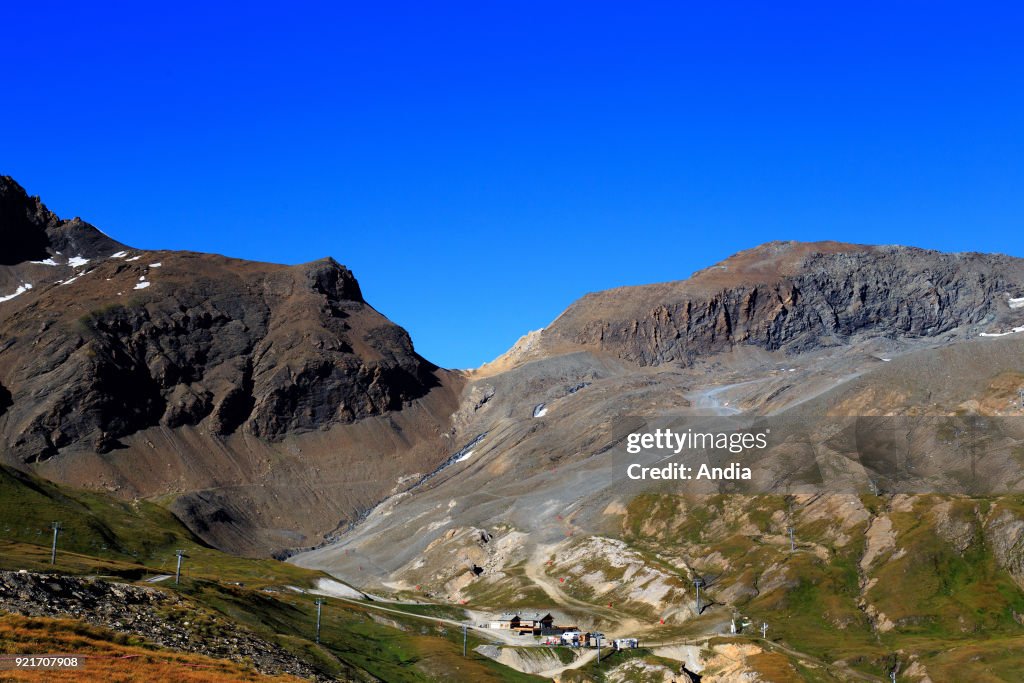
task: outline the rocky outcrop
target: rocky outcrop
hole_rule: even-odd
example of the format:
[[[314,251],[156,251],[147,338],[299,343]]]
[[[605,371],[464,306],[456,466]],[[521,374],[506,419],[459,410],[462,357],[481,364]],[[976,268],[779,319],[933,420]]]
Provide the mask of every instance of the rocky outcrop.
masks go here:
[[[82,619],[91,624],[139,637],[159,646],[252,665],[261,673],[273,675],[288,674],[318,681],[336,680],[318,671],[277,644],[266,641],[240,626],[205,610],[175,594],[155,588],[108,582],[102,580],[21,572],[0,571],[0,610],[28,616]]]
[[[1009,510],[1003,509],[999,506],[993,512],[985,527],[987,539],[997,563],[1010,574],[1018,585],[1024,588],[1024,519]]]
[[[857,247],[853,245],[773,243],[740,254],[683,282],[624,288],[588,295],[573,305],[542,334],[547,347],[571,345],[597,349],[643,365],[682,362],[748,345],[771,351],[792,353],[847,344],[862,335],[893,338],[933,338],[948,332],[994,321],[1010,312],[1006,299],[1018,296],[1024,286],[1024,261],[1000,255],[948,254],[907,247]]]
[[[88,258],[117,251],[124,246],[78,218],[64,221],[48,210],[38,197],[30,197],[20,185],[8,176],[0,176],[0,241],[4,246],[0,256],[0,266],[8,266],[31,261],[42,261],[56,255],[68,257],[77,256]]]

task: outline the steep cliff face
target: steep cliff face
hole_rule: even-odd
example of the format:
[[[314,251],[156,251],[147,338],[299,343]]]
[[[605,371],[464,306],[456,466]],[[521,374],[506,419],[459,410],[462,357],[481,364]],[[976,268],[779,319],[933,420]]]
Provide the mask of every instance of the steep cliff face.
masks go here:
[[[1024,261],[1000,255],[949,254],[904,247],[859,247],[855,245],[773,243],[739,254],[682,282],[610,290],[589,295],[574,304],[541,335],[546,349],[577,346],[600,351],[643,365],[682,362],[748,345],[771,351],[797,353],[818,348],[844,345],[861,336],[915,339],[937,337],[951,331],[996,322],[1012,315],[1007,301],[1024,291]]]

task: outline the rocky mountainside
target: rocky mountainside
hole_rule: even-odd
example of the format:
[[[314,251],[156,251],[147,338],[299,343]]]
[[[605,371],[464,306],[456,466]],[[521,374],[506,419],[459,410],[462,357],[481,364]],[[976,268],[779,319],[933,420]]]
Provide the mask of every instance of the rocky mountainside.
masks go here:
[[[327,547],[298,561],[344,573],[352,562],[374,566],[388,583],[406,575],[421,585],[429,578],[414,568],[426,550],[460,525],[518,529],[526,546],[558,542],[565,528],[559,520],[586,513],[590,532],[602,529],[602,504],[612,505],[623,488],[608,477],[608,455],[622,439],[627,422],[669,415],[697,416],[762,415],[790,424],[820,424],[826,432],[835,416],[864,415],[1022,414],[1012,401],[1020,375],[1017,361],[1023,340],[1012,331],[1024,329],[1024,260],[999,255],[947,254],[903,247],[867,247],[837,244],[772,243],[741,253],[682,282],[605,291],[583,297],[544,330],[526,335],[507,355],[473,373],[455,420],[460,444],[473,444],[469,456],[408,495],[389,500],[347,537],[346,557]],[[465,564],[456,562],[440,573],[428,562],[424,568],[444,578],[443,590],[458,598]],[[1015,487],[1020,483],[1005,458],[997,465]]]
[[[607,633],[665,640],[668,633],[727,634],[731,614],[766,620],[788,640],[823,658],[835,680],[854,680],[849,661],[883,672],[887,647],[913,653],[915,670],[948,672],[963,664],[960,656],[934,657],[911,640],[924,630],[1017,633],[1022,603],[1020,473],[1019,387],[1024,386],[1024,261],[1000,255],[946,254],[902,247],[780,243],[752,249],[681,282],[600,292],[581,299],[544,330],[526,335],[507,355],[471,374],[455,423],[465,450],[459,461],[408,493],[390,498],[333,544],[299,555],[291,561],[354,581],[365,590],[412,596],[423,593],[455,602],[566,610],[580,623]],[[721,420],[754,420],[783,436],[798,427],[801,438],[774,443],[763,458],[747,462],[767,484],[754,495],[736,495],[731,483],[671,482],[650,486],[625,479],[625,434],[671,416],[684,425],[741,428]],[[865,461],[837,457],[841,421],[867,415],[1014,418],[984,427],[990,453],[978,465],[979,478],[1003,492],[975,505],[960,487],[975,474],[949,419],[906,451],[907,470],[944,486],[897,496]],[[832,491],[806,484],[806,472],[833,472],[851,468],[853,486]],[[694,610],[693,579],[711,576],[713,610]],[[965,597],[976,592],[1000,596],[980,607]],[[804,545],[791,552],[786,532],[789,526]],[[945,591],[936,603],[926,586]],[[858,643],[838,654],[836,643]]]
[[[591,294],[577,301],[542,332],[531,357],[578,348],[604,352],[643,365],[686,363],[744,346],[793,353],[848,345],[863,337],[919,339],[936,338],[956,330],[990,324],[1011,314],[1010,299],[1024,295],[1024,260],[999,255],[951,254],[899,246],[866,246],[846,244],[774,242],[740,253],[683,281],[609,290]]]
[[[140,251],[116,242],[81,220],[60,220],[10,178],[0,179],[0,228],[6,248],[0,274],[0,439],[3,461],[18,467],[43,466],[40,472],[56,480],[114,491],[125,496],[173,495],[181,513],[212,540],[234,548],[261,551],[307,543],[358,515],[360,507],[391,491],[403,476],[429,472],[448,456],[441,440],[458,375],[437,368],[417,354],[407,333],[367,304],[351,271],[329,258],[293,267],[184,252]],[[344,472],[356,482],[351,498],[341,491],[311,525],[306,511],[282,514],[298,500],[315,505]],[[266,524],[251,519],[270,510],[285,536],[271,545],[252,538],[246,527]],[[210,527],[228,521],[239,539],[211,536]],[[309,473],[324,468],[332,474],[316,482]],[[377,447],[365,448],[366,439],[376,439]]]
[[[227,435],[238,429],[272,440],[294,432],[348,422],[398,409],[438,385],[437,369],[416,354],[407,333],[366,305],[352,272],[330,259],[291,268],[188,253],[147,252],[144,256],[110,240],[81,221],[61,221],[6,179],[5,214],[22,219],[5,226],[24,247],[24,255],[44,261],[64,257],[65,265],[48,278],[35,279],[32,289],[4,303],[2,375],[8,392],[9,456],[28,463],[52,457],[66,446],[88,440],[100,453],[118,447],[120,438],[153,426],[205,425],[212,434]]]

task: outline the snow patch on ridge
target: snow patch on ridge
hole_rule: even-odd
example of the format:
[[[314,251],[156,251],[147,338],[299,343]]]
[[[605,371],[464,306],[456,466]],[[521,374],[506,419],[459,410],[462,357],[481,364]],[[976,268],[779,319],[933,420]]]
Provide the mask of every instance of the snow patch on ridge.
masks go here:
[[[58,284],[62,286],[70,284],[74,282],[80,278],[90,273],[92,271],[84,271],[66,280],[62,281],[58,281],[57,285]]]
[[[0,296],[0,302],[4,302],[15,298],[16,297],[33,288],[33,285],[29,283],[24,283],[19,285],[15,292],[12,294],[4,296]]]
[[[1007,332],[993,333],[980,333],[980,337],[1001,337],[1017,333],[1024,332],[1024,326],[1018,326]]]

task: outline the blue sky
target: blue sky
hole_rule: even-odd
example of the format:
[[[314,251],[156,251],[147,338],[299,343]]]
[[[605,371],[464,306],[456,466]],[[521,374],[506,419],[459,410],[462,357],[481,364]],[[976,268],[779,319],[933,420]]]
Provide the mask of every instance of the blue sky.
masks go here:
[[[132,246],[206,251],[292,264],[331,255],[354,270],[370,303],[410,331],[420,353],[446,367],[470,367],[494,357],[527,331],[543,326],[588,290],[682,278],[740,249],[773,239],[824,239],[1024,254],[1024,63],[1022,14],[1013,3],[882,2],[469,3],[249,3],[232,10],[182,2],[143,9],[124,4],[21,3],[4,7],[0,38],[4,77],[0,95],[0,173],[12,175],[62,216],[79,215]]]

